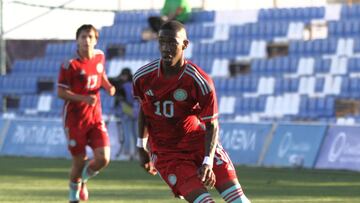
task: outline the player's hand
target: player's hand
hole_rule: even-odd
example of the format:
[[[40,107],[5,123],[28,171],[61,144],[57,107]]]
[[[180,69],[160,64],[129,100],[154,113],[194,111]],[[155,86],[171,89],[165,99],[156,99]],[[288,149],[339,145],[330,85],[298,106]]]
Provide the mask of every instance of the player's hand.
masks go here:
[[[198,176],[202,182],[205,186],[211,188],[215,185],[216,181],[216,177],[212,169],[212,167],[206,164],[204,164],[199,168],[198,172]]]
[[[96,103],[97,99],[96,95],[88,95],[84,96],[84,102],[92,106],[94,106]]]
[[[114,96],[116,92],[116,90],[114,86],[112,86],[107,90],[109,91],[107,91],[110,96]]]
[[[143,148],[138,148],[140,164],[148,173],[152,175],[156,175],[157,173],[157,172],[153,164],[150,160],[150,156],[148,152]]]

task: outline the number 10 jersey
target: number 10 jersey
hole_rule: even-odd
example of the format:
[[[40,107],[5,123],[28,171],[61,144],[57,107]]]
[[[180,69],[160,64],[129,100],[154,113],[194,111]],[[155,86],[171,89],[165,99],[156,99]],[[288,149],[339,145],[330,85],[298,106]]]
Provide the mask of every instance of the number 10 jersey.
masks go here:
[[[142,67],[134,74],[133,83],[134,96],[139,100],[145,116],[146,125],[148,129],[150,146],[152,152],[191,152],[204,148],[205,122],[211,121],[217,119],[218,115],[218,109],[216,95],[214,85],[212,80],[205,72],[192,62],[186,60],[183,66],[177,75],[171,77],[165,78],[162,72],[160,58]]]

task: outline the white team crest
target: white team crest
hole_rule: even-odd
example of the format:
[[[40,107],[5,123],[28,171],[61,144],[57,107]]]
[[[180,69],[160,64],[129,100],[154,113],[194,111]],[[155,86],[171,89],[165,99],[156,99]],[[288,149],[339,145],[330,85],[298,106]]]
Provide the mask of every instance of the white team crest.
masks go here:
[[[98,73],[102,73],[104,69],[104,67],[102,63],[98,63],[96,67],[96,69]]]
[[[180,101],[184,101],[187,97],[187,92],[183,89],[176,89],[174,93],[173,94],[175,100]]]
[[[75,147],[76,145],[76,141],[74,139],[70,139],[68,142],[68,145],[71,147]]]
[[[177,178],[175,174],[169,174],[168,176],[168,180],[171,185],[175,185],[177,181]]]
[[[86,74],[85,70],[82,69],[80,72],[80,75],[85,75]]]

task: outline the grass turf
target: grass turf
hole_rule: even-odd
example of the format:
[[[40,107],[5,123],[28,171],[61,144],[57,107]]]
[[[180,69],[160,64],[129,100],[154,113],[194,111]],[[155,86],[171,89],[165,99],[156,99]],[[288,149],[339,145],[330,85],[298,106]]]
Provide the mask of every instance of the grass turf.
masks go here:
[[[240,181],[247,195],[253,203],[262,202],[288,202],[295,203],[309,202],[313,203],[320,202],[343,202],[360,202],[360,174],[356,172],[342,171],[313,170],[297,169],[286,169],[247,167],[236,167]],[[67,202],[67,188],[68,182],[67,178],[71,162],[68,160],[58,159],[25,158],[13,157],[0,157],[0,203],[37,203],[44,202],[59,203]],[[90,198],[89,203],[119,203],[123,202],[146,203],[159,203],[184,202],[173,197],[170,191],[163,181],[157,176],[152,176],[148,175],[139,167],[137,162],[125,162],[113,161],[108,168],[101,173],[95,178],[89,181],[88,186],[90,193]],[[223,202],[215,190],[210,191],[217,202]]]

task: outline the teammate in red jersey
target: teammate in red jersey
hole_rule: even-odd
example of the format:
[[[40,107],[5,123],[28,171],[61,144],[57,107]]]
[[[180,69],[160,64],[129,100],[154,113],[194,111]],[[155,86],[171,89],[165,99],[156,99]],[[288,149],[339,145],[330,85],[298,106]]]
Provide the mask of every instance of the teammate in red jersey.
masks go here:
[[[70,175],[69,196],[70,203],[74,203],[88,199],[88,192],[86,187],[86,183],[88,179],[96,175],[102,169],[108,165],[110,160],[110,146],[109,139],[106,127],[102,119],[102,114],[100,98],[100,88],[103,87],[112,97],[115,93],[115,89],[109,82],[106,75],[104,67],[105,59],[103,52],[94,48],[97,42],[98,36],[98,31],[91,25],[83,25],[76,31],[76,39],[78,46],[76,56],[70,60],[62,64],[58,82],[58,96],[65,100],[64,109],[64,126],[68,141],[68,147],[71,153],[73,162]],[[92,148],[94,156],[93,160],[87,161],[86,150],[86,144]]]
[[[161,55],[161,59],[153,61],[139,69],[134,75],[133,80],[134,96],[138,98],[141,104],[141,109],[139,115],[139,137],[137,143],[142,167],[151,174],[159,173],[162,178],[169,186],[177,197],[184,197],[188,202],[205,203],[215,202],[208,192],[206,187],[215,187],[226,202],[240,203],[250,202],[244,194],[237,178],[235,169],[227,154],[218,141],[218,110],[215,89],[212,79],[198,66],[184,58],[184,51],[189,44],[184,26],[176,21],[171,21],[164,24],[159,31],[159,47]]]

